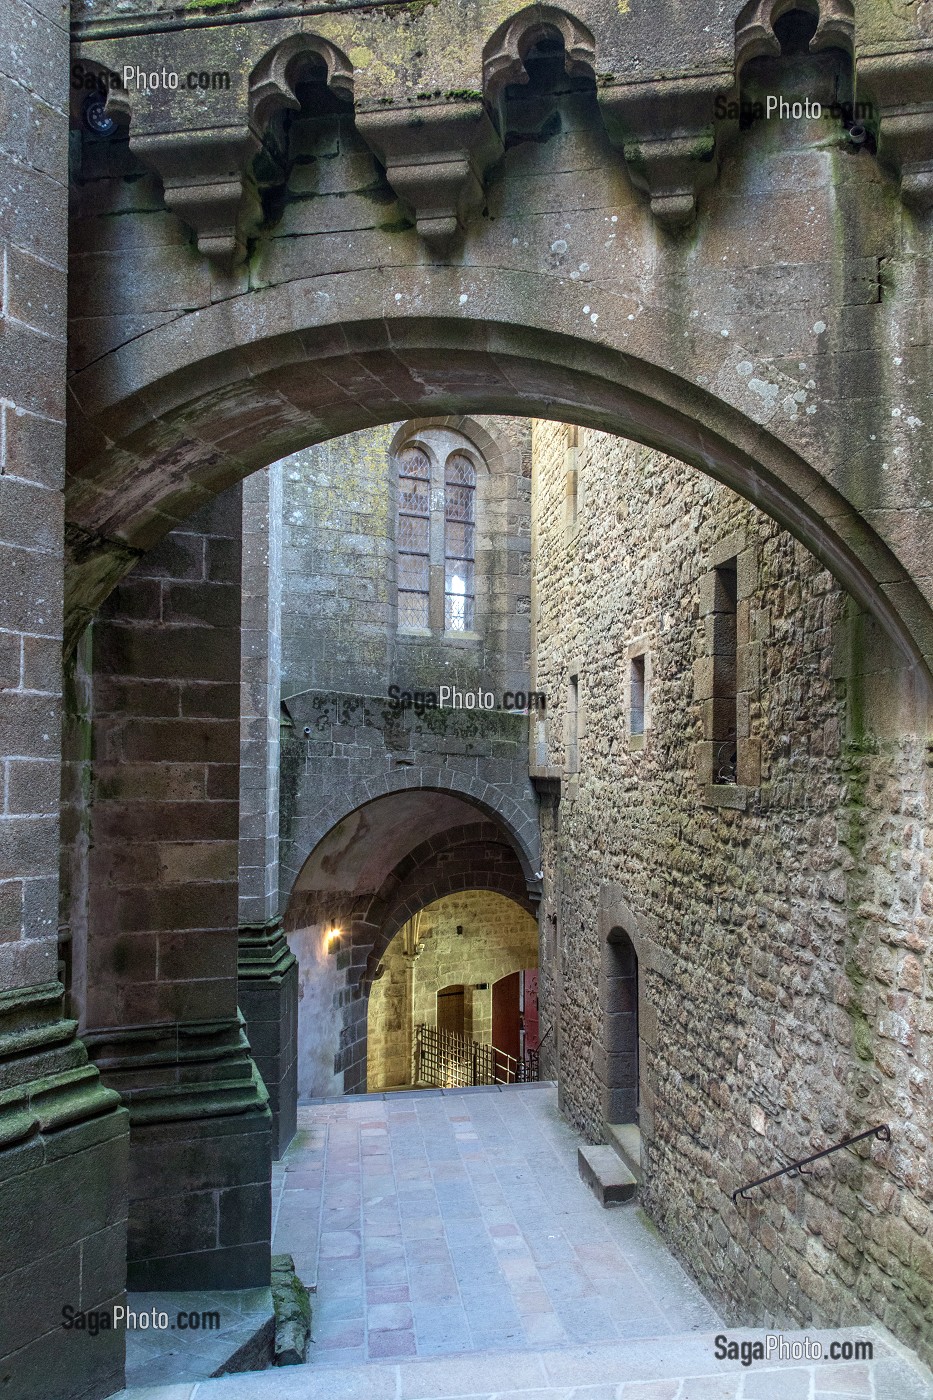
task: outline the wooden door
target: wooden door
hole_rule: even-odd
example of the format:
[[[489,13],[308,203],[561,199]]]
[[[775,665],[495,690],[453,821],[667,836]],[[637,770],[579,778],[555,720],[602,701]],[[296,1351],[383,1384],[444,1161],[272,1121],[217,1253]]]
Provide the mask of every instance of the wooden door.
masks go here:
[[[510,1057],[517,1063],[520,1056],[520,1037],[521,1015],[520,1010],[521,972],[516,972],[500,979],[492,985],[492,1043],[497,1050]],[[504,1071],[499,1077],[506,1078]],[[514,1068],[510,1077],[514,1077]]]
[[[464,1008],[464,996],[465,990],[462,984],[448,986],[437,992],[437,1025],[439,1030],[451,1032],[463,1036],[465,1023]]]

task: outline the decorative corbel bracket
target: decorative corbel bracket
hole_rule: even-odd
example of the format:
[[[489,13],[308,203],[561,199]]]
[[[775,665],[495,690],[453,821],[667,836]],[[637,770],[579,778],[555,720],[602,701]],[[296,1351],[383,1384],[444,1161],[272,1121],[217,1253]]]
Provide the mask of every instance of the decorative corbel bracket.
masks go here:
[[[663,226],[674,231],[694,221],[698,192],[715,179],[718,169],[714,123],[715,97],[732,89],[734,77],[731,71],[719,74],[600,87],[597,95],[609,139],[622,150],[633,184],[649,194],[652,213]]]
[[[249,167],[262,142],[249,128],[225,127],[217,130],[186,131],[130,136],[130,149],[162,178],[166,206],[196,233],[198,250],[207,257],[235,264],[244,254],[248,226],[258,214],[244,197],[247,192]]]
[[[412,211],[419,235],[433,248],[442,252],[483,203],[483,181],[489,168],[502,154],[502,142],[481,99],[469,98],[425,103],[412,108],[357,112],[356,127],[386,169],[387,179],[401,202]]]
[[[780,4],[780,0],[752,0],[741,12],[736,23],[736,73],[739,74],[746,63],[757,57],[780,55],[781,45],[774,32],[775,16],[786,11],[787,6]],[[852,55],[854,46],[854,12],[850,0],[822,0],[819,6],[819,17],[816,31],[808,46],[813,53],[829,48],[840,48]]]
[[[279,44],[258,63],[250,77],[250,117],[252,125],[258,130],[263,130],[276,110],[283,107],[296,110],[301,106],[295,92],[295,86],[307,64],[316,61],[323,63],[326,70],[326,84],[329,89],[353,100],[353,67],[346,55],[334,45],[312,34],[298,33]]]
[[[933,47],[911,52],[858,56],[856,70],[860,99],[870,95],[876,108],[879,133],[878,158],[894,169],[900,177],[902,198],[906,204],[923,212],[933,209]]]
[[[249,84],[249,109],[240,123],[231,112],[219,125],[191,131],[146,131],[145,114],[132,112],[128,94],[111,88],[106,109],[122,120],[130,120],[130,148],[162,181],[166,206],[196,233],[198,250],[207,257],[232,266],[244,258],[247,240],[261,222],[260,198],[252,175],[252,162],[263,146],[263,136],[277,108],[300,108],[294,85],[308,62],[324,62],[328,86],[352,97],[353,67],[343,53],[333,45],[313,35],[300,32],[275,47],[254,67]]]
[[[595,75],[596,43],[592,32],[571,14],[552,6],[536,4],[523,10],[503,24],[490,39],[485,48],[483,70],[484,89],[490,101],[497,99],[507,85],[528,83],[528,77],[523,57],[542,33],[557,31],[564,43],[566,73],[572,76]]]

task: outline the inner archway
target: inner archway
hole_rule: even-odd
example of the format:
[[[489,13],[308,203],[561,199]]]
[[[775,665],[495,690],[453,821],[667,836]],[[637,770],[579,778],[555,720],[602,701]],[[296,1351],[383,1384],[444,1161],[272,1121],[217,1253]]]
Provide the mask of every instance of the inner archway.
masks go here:
[[[484,980],[455,974],[449,969],[464,962],[464,949],[476,950],[481,962],[500,967],[489,948],[512,945],[500,936],[506,927],[535,931],[537,885],[533,874],[523,862],[519,839],[509,823],[467,795],[421,789],[388,794],[356,810],[330,829],[311,852],[294,886],[285,915],[285,928],[299,965],[298,1086],[301,1099],[386,1086],[386,1078],[405,1084],[413,1015],[436,1024],[436,995],[442,986]],[[377,1052],[380,1084],[373,1086],[367,1080],[369,1001],[374,987],[383,1020],[397,1022],[402,1044]],[[425,911],[438,911],[437,928],[446,932],[430,945],[450,950],[426,959],[424,966],[438,962],[415,999],[404,971],[435,927]],[[491,1001],[485,1017],[471,985],[470,1024],[491,1024]],[[524,947],[522,967],[537,963]],[[473,927],[474,937],[455,933]]]
[[[496,986],[538,965],[538,927],[534,916],[512,899],[493,890],[465,889],[429,903],[404,924],[383,952],[369,996],[368,1025],[367,1084],[369,1090],[404,1088],[434,1081],[419,1062],[418,1030],[425,1027],[464,1040],[458,1056],[469,1060],[469,1046],[494,1046],[507,1054],[510,1049],[496,1040]],[[521,1048],[518,1043],[519,1002],[516,997],[516,1052]]]

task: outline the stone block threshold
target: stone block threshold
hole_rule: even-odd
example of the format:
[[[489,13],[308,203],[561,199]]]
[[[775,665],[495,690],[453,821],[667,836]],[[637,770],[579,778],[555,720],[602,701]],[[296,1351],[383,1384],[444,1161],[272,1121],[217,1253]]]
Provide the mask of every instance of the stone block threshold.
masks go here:
[[[111,1400],[452,1400],[456,1397],[490,1400],[622,1400],[773,1400],[858,1397],[875,1400],[933,1400],[933,1375],[879,1326],[857,1329],[782,1333],[785,1342],[820,1341],[827,1354],[831,1341],[872,1340],[875,1356],[871,1363],[785,1360],[743,1367],[739,1361],[716,1360],[715,1334],[702,1332],[610,1343],[596,1343],[535,1352],[487,1352],[400,1361],[386,1360],[340,1366],[307,1365],[180,1384],[130,1388]],[[761,1341],[764,1331],[728,1329],[730,1341]]]
[[[137,1324],[126,1332],[126,1376],[128,1385],[149,1387],[155,1383],[200,1380],[223,1373],[260,1370],[272,1364],[275,1335],[275,1321],[271,1288],[180,1292],[132,1292],[127,1294],[127,1309],[139,1318],[166,1315],[169,1326]]]
[[[213,1377],[265,1370],[274,1366],[299,1364],[306,1359],[311,1321],[309,1290],[298,1281],[292,1257],[284,1254],[273,1256],[271,1288],[182,1292],[140,1292],[127,1294],[127,1311],[139,1319],[126,1332],[126,1384],[146,1391],[156,1383],[189,1384]]]
[[[641,1136],[637,1124],[606,1124],[604,1130],[608,1142],[603,1145],[583,1145],[578,1150],[578,1169],[581,1177],[604,1207],[619,1205],[632,1198],[642,1180],[641,1155]]]

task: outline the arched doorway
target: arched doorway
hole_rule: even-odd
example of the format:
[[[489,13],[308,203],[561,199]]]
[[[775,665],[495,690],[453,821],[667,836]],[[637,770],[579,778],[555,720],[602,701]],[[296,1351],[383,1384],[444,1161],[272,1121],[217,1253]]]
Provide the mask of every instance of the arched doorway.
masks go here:
[[[629,1125],[638,1123],[640,1058],[638,1005],[639,987],[638,957],[631,938],[624,928],[615,925],[609,932],[603,944],[603,962],[600,981],[600,994],[603,1034],[603,1053],[601,1074],[604,1122],[608,1125]]]
[[[409,787],[356,808],[324,833],[304,864],[291,893],[285,915],[285,929],[299,966],[298,1077],[300,1099],[367,1089],[367,1064],[380,1063],[377,1087],[408,1080],[412,1027],[422,1021],[437,1024],[437,991],[451,985],[464,984],[464,1016],[471,1034],[491,1023],[491,1011],[474,985],[534,961],[526,950],[537,945],[534,918],[536,883],[514,826],[469,795]],[[525,932],[522,957],[503,964],[491,951],[501,928],[518,920]],[[367,1049],[374,989],[379,1041],[375,1062]]]
[[[501,1051],[497,1062],[482,1054],[482,1072],[477,1082],[486,1082],[490,1068],[500,1068],[502,1083],[517,1078],[516,1063],[524,1048],[519,1036],[521,1010],[518,991],[538,968],[538,926],[528,907],[499,892],[490,889],[466,888],[426,904],[398,931],[382,953],[368,1000],[367,1086],[370,1090],[407,1087],[412,1084],[438,1082],[437,1069],[442,1068],[441,1085],[472,1081],[473,1047]],[[504,990],[514,992],[515,1045],[502,1045]],[[439,1064],[434,1032],[444,1041]],[[430,1032],[431,1046],[422,1043]]]

